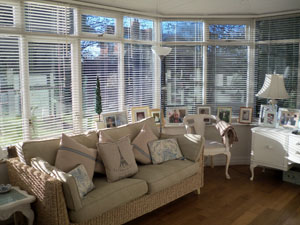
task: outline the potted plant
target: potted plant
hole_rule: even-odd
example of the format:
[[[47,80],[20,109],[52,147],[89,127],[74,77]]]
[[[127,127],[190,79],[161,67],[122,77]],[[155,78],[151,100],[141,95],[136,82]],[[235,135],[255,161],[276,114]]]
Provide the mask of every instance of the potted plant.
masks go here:
[[[105,127],[104,123],[102,120],[101,122],[102,105],[101,93],[100,82],[99,78],[97,75],[96,88],[96,102],[95,111],[98,115],[98,120],[96,122],[96,127],[97,129],[101,129]]]

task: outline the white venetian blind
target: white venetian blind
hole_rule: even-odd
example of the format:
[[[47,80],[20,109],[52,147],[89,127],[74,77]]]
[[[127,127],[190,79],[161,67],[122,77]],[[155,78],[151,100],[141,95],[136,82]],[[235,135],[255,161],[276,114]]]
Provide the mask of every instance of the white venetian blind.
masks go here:
[[[13,6],[0,3],[0,27],[10,27],[14,26],[14,8]]]
[[[22,108],[21,101],[20,78],[19,41],[18,37],[8,36],[4,36],[0,35],[0,146],[6,146],[21,141],[23,137],[22,130]]]
[[[102,105],[103,112],[112,112],[119,111],[121,107],[121,97],[122,93],[120,91],[121,82],[119,70],[119,43],[107,42],[87,41],[83,40],[81,43],[81,62],[82,90],[82,103],[84,122],[83,120],[84,129],[90,129],[94,127],[95,116],[97,116],[95,110],[96,102],[96,98],[95,94],[96,90],[96,83],[97,77],[99,77],[101,89]]]
[[[154,102],[154,98],[155,94],[153,90],[155,90],[155,78],[153,62],[153,55],[151,49],[151,45],[137,44],[124,44],[124,59],[125,99],[125,104],[128,110],[134,106],[148,106],[153,109]],[[130,114],[128,118],[131,118]]]
[[[289,99],[279,101],[277,106],[288,108],[300,108],[299,73],[298,75],[299,67],[299,41],[293,41],[298,39],[300,39],[300,15],[292,17],[265,19],[256,21],[256,43],[255,66],[255,94],[259,91],[263,84],[265,78],[265,74],[269,74],[276,73],[284,75],[285,86],[289,95]],[[258,114],[261,104],[267,104],[267,99],[256,98],[256,111]]]
[[[247,100],[248,91],[247,87],[248,79],[248,46],[223,46],[219,45],[213,46],[211,45],[207,47],[207,104],[212,106],[212,113],[216,113],[217,107],[232,107],[232,111],[233,115],[238,115],[241,106],[246,106]]]
[[[196,107],[203,104],[203,79],[202,46],[197,45],[195,46],[168,46],[172,48],[171,53],[166,57],[165,64],[165,75],[166,81],[167,95],[164,104],[166,107],[175,106],[186,106],[191,114],[196,113]]]
[[[25,17],[25,30],[29,32],[54,33],[53,34],[74,34],[74,11],[72,8],[64,6],[51,4],[47,4],[36,2],[25,2],[24,7],[25,7],[24,11]]]
[[[72,111],[72,94],[71,90],[72,85],[71,80],[71,45],[69,44],[48,42],[28,42],[28,49],[29,73],[30,97],[31,121],[31,138],[55,136],[62,133],[73,132]]]
[[[83,14],[82,16],[81,14],[81,26],[82,32],[100,34],[107,34],[114,35],[116,30],[116,18],[106,17],[102,16],[92,15]]]

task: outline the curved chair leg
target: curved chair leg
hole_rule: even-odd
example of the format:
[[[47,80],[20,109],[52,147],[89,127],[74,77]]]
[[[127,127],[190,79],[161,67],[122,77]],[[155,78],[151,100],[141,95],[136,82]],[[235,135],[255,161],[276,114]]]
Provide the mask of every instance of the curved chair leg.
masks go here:
[[[230,176],[228,172],[230,161],[231,157],[231,153],[230,152],[226,152],[225,154],[227,159],[226,158],[226,163],[225,174],[227,179],[230,179]]]

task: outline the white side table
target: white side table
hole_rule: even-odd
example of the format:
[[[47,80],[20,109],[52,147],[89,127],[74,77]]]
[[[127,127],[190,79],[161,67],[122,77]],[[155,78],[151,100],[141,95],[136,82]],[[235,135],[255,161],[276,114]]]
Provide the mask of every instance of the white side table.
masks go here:
[[[19,187],[14,186],[10,191],[6,193],[0,194],[0,220],[5,220],[7,219],[16,212],[19,211],[28,219],[28,225],[32,225],[34,220],[34,213],[31,207],[30,203],[34,202],[36,198],[34,196],[27,194],[27,192],[22,190],[21,191]]]

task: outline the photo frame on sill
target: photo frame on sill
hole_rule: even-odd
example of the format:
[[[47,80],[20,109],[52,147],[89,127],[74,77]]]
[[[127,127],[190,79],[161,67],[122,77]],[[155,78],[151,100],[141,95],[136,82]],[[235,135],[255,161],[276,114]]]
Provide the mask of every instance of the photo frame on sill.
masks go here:
[[[239,123],[246,124],[250,124],[252,122],[252,118],[253,108],[251,107],[240,107],[239,122]]]
[[[153,117],[157,126],[160,126],[160,116],[161,112],[159,108],[155,108],[157,109],[150,109],[150,116]],[[164,119],[164,115],[162,111],[162,118],[161,116],[162,121],[162,125],[163,127],[165,123]]]
[[[232,107],[218,107],[217,110],[217,115],[219,118],[219,119],[224,121],[228,123],[231,123],[232,111]]]
[[[150,110],[149,106],[142,106],[140,107],[132,107],[131,110],[132,122],[136,122],[146,118],[150,116]]]
[[[183,118],[187,115],[188,115],[187,107],[168,107],[166,110],[166,124],[171,125],[182,125],[183,123]]]
[[[288,128],[294,128],[298,129],[299,124],[300,110],[292,109],[283,108],[279,108],[279,119],[278,123],[279,127]]]
[[[209,106],[198,106],[197,109],[197,114],[200,114],[198,115],[202,114],[211,115],[211,107]],[[211,119],[207,118],[205,118],[204,121],[206,124],[210,124],[211,123]]]
[[[277,125],[277,112],[275,111],[266,111],[264,117],[264,126],[269,127],[276,127]]]
[[[128,122],[128,120],[127,111],[123,111],[121,112],[115,112],[103,113],[101,114],[103,118],[104,123],[106,128],[111,128],[116,127],[127,124]]]

